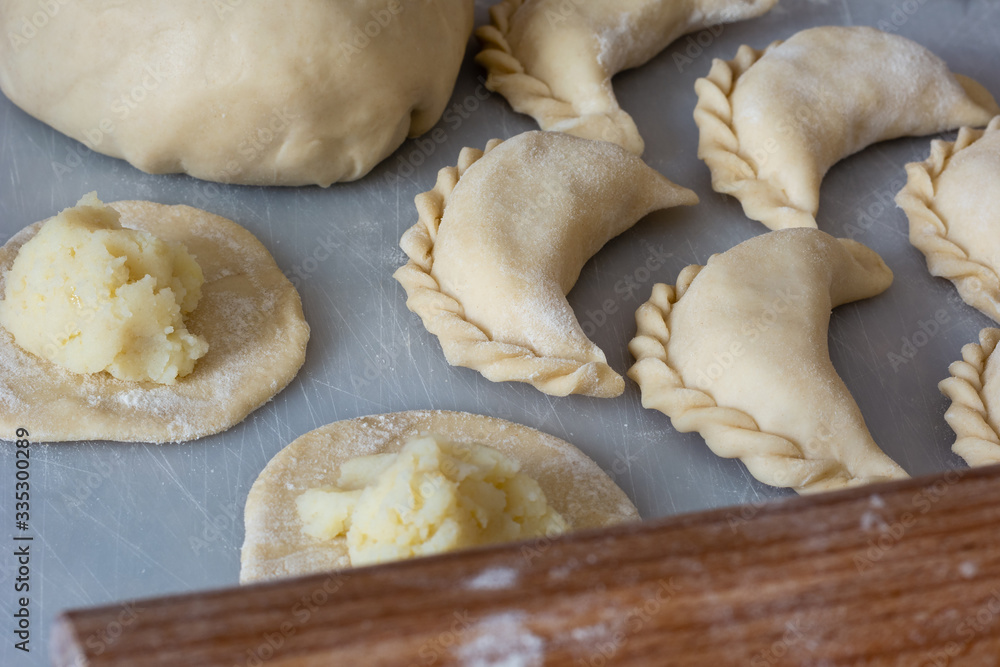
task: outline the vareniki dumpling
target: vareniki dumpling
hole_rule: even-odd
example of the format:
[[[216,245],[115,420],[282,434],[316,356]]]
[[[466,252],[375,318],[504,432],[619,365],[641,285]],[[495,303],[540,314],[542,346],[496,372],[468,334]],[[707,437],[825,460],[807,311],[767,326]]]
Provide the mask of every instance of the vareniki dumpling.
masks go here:
[[[401,245],[410,260],[394,274],[408,294],[407,306],[421,317],[426,328],[439,338],[449,364],[477,369],[491,381],[526,381],[547,394],[562,396],[574,393],[605,397],[623,393],[625,381],[608,365],[604,353],[587,338],[566,299],[586,261],[608,241],[654,210],[698,203],[696,194],[669,181],[635,156],[613,143],[583,139],[561,133],[535,131],[487,144],[485,152],[464,148],[457,166],[440,170],[435,188],[416,197],[420,220],[402,236]]]
[[[714,190],[738,197],[747,216],[773,229],[816,226],[821,180],[829,168],[843,158],[877,142],[904,136],[926,135],[960,127],[986,125],[1000,109],[984,87],[967,77],[951,74],[945,62],[914,41],[867,27],[821,27],[805,30],[760,52],[743,45],[733,61],[715,60],[708,76],[695,83],[699,99],[694,116],[700,131],[699,156],[710,166]]]
[[[628,373],[641,387],[643,406],[664,412],[679,432],[699,431],[716,455],[740,459],[760,482],[807,493],[903,477],[907,474],[876,445],[867,429],[860,411],[832,364],[827,344],[828,325],[833,307],[880,294],[892,283],[892,273],[876,253],[856,241],[835,238],[814,229],[788,229],[760,235],[710,259],[705,266],[689,266],[680,273],[675,287],[657,283],[650,299],[636,313],[638,332],[629,347],[637,361]]]
[[[907,165],[908,181],[895,200],[908,216],[910,242],[926,256],[928,268],[933,275],[946,278],[954,282],[963,300],[1000,323],[1000,186],[1000,115],[992,120],[985,131],[963,128],[954,142],[934,140],[928,160]]]
[[[952,402],[945,414],[945,419],[957,436],[951,449],[971,466],[991,465],[1000,463],[1000,387],[1000,355],[996,351],[1000,336],[1000,329],[985,328],[980,331],[978,343],[969,343],[962,348],[962,359],[952,363],[949,367],[950,377],[940,382],[939,388]]]
[[[765,14],[778,0],[552,0],[504,0],[491,9],[492,25],[481,27],[476,34],[485,46],[476,60],[489,70],[487,87],[500,92],[516,111],[532,115],[543,129],[561,131],[587,138],[612,141],[639,155],[645,145],[631,116],[619,107],[610,82],[614,73],[646,63],[678,37],[709,26],[742,20]]]

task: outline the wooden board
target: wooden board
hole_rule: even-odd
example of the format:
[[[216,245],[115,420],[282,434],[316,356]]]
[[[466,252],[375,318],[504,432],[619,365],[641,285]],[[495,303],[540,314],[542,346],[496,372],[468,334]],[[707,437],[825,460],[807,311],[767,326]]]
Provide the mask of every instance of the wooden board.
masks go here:
[[[723,665],[994,665],[1000,660],[1000,466],[760,505],[720,510],[594,532],[358,570],[63,613],[54,632],[53,654],[55,665],[125,666],[192,665],[303,667],[317,665],[451,665],[484,666]]]

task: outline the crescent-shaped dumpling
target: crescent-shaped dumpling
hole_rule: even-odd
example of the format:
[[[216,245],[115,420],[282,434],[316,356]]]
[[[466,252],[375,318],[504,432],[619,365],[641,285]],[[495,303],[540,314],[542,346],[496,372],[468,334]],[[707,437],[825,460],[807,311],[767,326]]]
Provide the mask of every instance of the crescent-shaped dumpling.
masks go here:
[[[1000,178],[1000,115],[992,120],[985,132],[963,127],[955,142],[933,141],[930,156],[925,162],[907,164],[908,181],[895,199],[908,216],[910,242],[926,256],[928,268],[932,275],[946,278],[954,282],[963,300],[1000,323]]]
[[[710,26],[756,17],[770,10],[778,0],[601,0],[590,2],[559,0],[504,0],[491,8],[492,25],[480,27],[476,34],[485,46],[475,60],[488,69],[487,87],[502,94],[515,110],[533,116],[542,129],[561,131],[587,138],[611,141],[638,155],[645,145],[631,116],[619,107],[610,80],[617,72],[644,64],[681,35]]]
[[[650,300],[636,311],[638,331],[629,348],[637,360],[628,375],[641,386],[643,406],[665,412],[679,432],[699,431],[716,455],[741,459],[756,479],[803,493],[833,489],[907,476],[903,470],[879,449],[869,433],[859,409],[832,365],[826,341],[832,307],[881,294],[892,283],[892,273],[875,252],[854,241],[834,238],[815,229],[791,229],[758,236],[708,260],[707,266],[689,266],[680,273],[676,288],[657,283]]]
[[[940,382],[939,389],[953,402],[945,414],[945,419],[957,436],[951,449],[971,466],[980,466],[1000,463],[1000,387],[1000,354],[995,353],[1000,338],[1000,329],[984,328],[979,335],[979,343],[969,343],[962,348],[962,359],[949,365],[950,377]]]
[[[410,260],[394,274],[408,294],[407,307],[421,317],[426,329],[438,336],[449,364],[476,369],[492,381],[524,381],[551,395],[583,394],[604,397],[618,396],[624,389],[624,380],[607,364],[605,354],[587,338],[566,299],[584,264],[606,243],[653,210],[698,203],[695,193],[676,185],[615,144],[578,138],[560,133],[535,131],[487,144],[486,152],[464,148],[457,166],[440,170],[435,188],[416,197],[420,220],[402,236],[401,245]]]
[[[879,141],[901,137],[925,135],[966,126],[984,126],[1000,109],[987,91],[972,79],[951,73],[945,62],[914,41],[866,27],[819,27],[799,32],[784,42],[775,42],[762,52],[743,45],[733,61],[715,60],[708,77],[696,81],[698,100],[694,116],[700,131],[699,156],[710,166],[714,190],[738,197],[747,216],[773,229],[816,226],[821,181],[828,169],[841,159]]]

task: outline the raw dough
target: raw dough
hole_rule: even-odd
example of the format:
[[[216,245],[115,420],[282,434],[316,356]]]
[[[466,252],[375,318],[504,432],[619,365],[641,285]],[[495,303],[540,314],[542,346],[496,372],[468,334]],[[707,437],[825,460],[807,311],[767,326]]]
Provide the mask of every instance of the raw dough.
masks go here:
[[[416,197],[420,220],[403,235],[400,245],[411,259],[394,274],[408,293],[407,307],[421,317],[425,327],[439,338],[449,364],[477,369],[491,381],[524,381],[551,395],[583,394],[604,397],[618,396],[624,389],[624,380],[608,366],[604,353],[586,337],[565,297],[576,281],[583,266],[603,245],[653,210],[697,203],[695,193],[674,184],[617,145],[558,133],[533,131],[502,142],[491,140],[484,152],[463,148],[457,166],[440,170],[435,188]]]
[[[650,300],[636,311],[637,333],[629,347],[637,361],[628,374],[641,386],[643,406],[664,412],[679,432],[699,431],[716,455],[742,459],[753,476],[765,483],[806,493],[905,477],[906,473],[879,449],[870,436],[859,409],[832,365],[826,341],[831,308],[882,293],[892,282],[892,273],[876,253],[856,241],[834,238],[815,229],[789,229],[763,234],[709,259],[707,266],[689,266],[680,273],[676,288],[657,283]]]
[[[939,390],[953,402],[945,414],[945,419],[957,437],[951,449],[971,466],[982,466],[1000,463],[1000,376],[1000,355],[995,354],[1000,335],[1000,329],[984,328],[979,335],[979,343],[969,343],[962,348],[962,360],[953,363],[948,367],[951,377],[939,382]]]
[[[0,87],[9,99],[29,113],[101,153],[124,159],[149,173],[183,172],[211,181],[268,185],[322,185],[361,178],[409,137],[425,133],[438,121],[450,97],[472,28],[473,0],[298,0],[288,3],[186,0],[59,1],[59,10],[29,39],[22,39],[23,21],[40,10],[37,0],[5,0],[0,6]]]
[[[743,20],[765,14],[778,0],[515,0],[504,0],[490,9],[492,25],[479,28],[476,35],[485,46],[475,59],[488,70],[487,88],[500,92],[515,110],[533,116],[542,129],[560,131],[587,138],[611,141],[640,156],[645,145],[631,116],[619,107],[610,80],[617,72],[644,64],[680,36],[713,25]]]
[[[186,441],[226,430],[274,396],[289,383],[303,363],[309,328],[303,317],[299,296],[267,251],[251,233],[230,220],[188,206],[168,206],[142,201],[125,201],[108,204],[121,213],[121,226],[148,231],[161,239],[182,243],[197,257],[205,277],[201,300],[187,322],[190,331],[207,339],[210,349],[190,374],[173,386],[118,380],[105,373],[77,375],[20,349],[6,330],[0,329],[0,439],[13,440],[16,428],[25,427],[38,441],[105,440],[149,442]],[[5,290],[3,274],[10,267],[20,247],[37,233],[44,221],[25,228],[0,248],[0,294]]]
[[[710,166],[714,190],[738,197],[747,216],[772,228],[815,227],[821,181],[828,169],[841,159],[877,142],[904,136],[926,135],[966,125],[984,126],[1000,109],[985,88],[967,77],[952,74],[943,60],[913,41],[866,27],[820,27],[799,32],[784,42],[775,42],[762,52],[742,45],[733,61],[715,60],[707,78],[697,80],[698,103],[693,115],[700,130],[699,156]]]
[[[106,371],[118,379],[172,384],[193,370],[195,362],[207,353],[207,341],[188,332],[184,320],[197,306],[205,276],[196,261],[182,244],[170,243],[142,231],[121,228],[116,210],[103,204],[93,192],[47,221],[33,238],[22,247],[5,279],[6,294],[0,293],[0,326],[10,332],[20,348],[78,374]]]
[[[554,536],[566,532],[566,521],[551,507],[537,482],[520,470],[519,463],[491,447],[473,442],[454,442],[431,432],[409,438],[397,453],[359,457],[343,463],[336,485],[308,490],[296,498],[297,511],[304,534],[323,540],[345,537],[352,566],[380,563],[480,546]]]
[[[476,442],[492,447],[521,464],[521,470],[539,482],[551,506],[563,516],[573,530],[606,526],[640,519],[637,510],[622,491],[591,459],[569,443],[531,428],[503,420],[468,413],[437,411],[410,411],[339,421],[304,434],[274,456],[254,483],[248,495],[245,512],[245,540],[242,551],[240,579],[242,583],[350,567],[346,539],[323,541],[304,535],[296,510],[296,498],[307,489],[319,487],[336,480],[341,466],[355,457],[397,451],[407,439],[422,432],[432,432],[457,442]]]
[[[930,156],[925,162],[907,164],[908,181],[895,199],[908,216],[911,243],[925,254],[930,274],[954,281],[963,300],[1000,323],[1000,170],[1000,115],[991,121],[985,132],[963,127],[955,142],[933,141]]]

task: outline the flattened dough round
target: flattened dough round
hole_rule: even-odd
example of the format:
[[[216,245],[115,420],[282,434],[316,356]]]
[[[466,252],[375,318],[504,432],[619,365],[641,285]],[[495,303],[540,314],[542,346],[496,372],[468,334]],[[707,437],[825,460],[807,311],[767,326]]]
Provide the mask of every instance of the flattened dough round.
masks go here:
[[[588,457],[568,442],[525,426],[495,418],[468,413],[444,411],[407,411],[339,421],[304,434],[279,452],[262,471],[249,492],[245,510],[245,539],[241,556],[240,583],[320,572],[350,567],[346,537],[322,541],[303,534],[294,499],[305,490],[335,483],[341,464],[355,457],[398,451],[410,436],[430,431],[457,442],[473,442],[493,447],[521,464],[521,471],[538,481],[552,507],[566,519],[571,530],[600,527],[639,519],[638,511],[619,487]]]
[[[436,123],[449,100],[472,28],[472,0],[297,0],[293,2],[205,2],[201,0],[59,1],[57,13],[31,39],[19,39],[23,19],[40,11],[36,0],[11,0],[0,3],[0,87],[8,98],[28,113],[99,152],[124,159],[147,173],[182,172],[211,181],[266,185],[322,185],[362,177],[410,136],[422,135]]]
[[[201,301],[186,319],[188,330],[207,339],[210,351],[196,363],[194,371],[173,385],[118,380],[107,373],[78,375],[20,349],[7,330],[0,328],[0,438],[13,439],[17,427],[27,428],[33,439],[44,441],[111,440],[134,442],[184,442],[228,429],[282,390],[293,378],[304,361],[309,332],[297,292],[278,267],[266,248],[247,230],[225,218],[189,206],[169,206],[143,201],[124,201],[107,204],[120,213],[122,227],[148,231],[161,239],[183,243],[197,260],[205,275]],[[5,278],[21,246],[36,234],[44,221],[26,227],[0,248],[0,294],[6,293]]]

